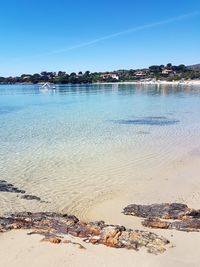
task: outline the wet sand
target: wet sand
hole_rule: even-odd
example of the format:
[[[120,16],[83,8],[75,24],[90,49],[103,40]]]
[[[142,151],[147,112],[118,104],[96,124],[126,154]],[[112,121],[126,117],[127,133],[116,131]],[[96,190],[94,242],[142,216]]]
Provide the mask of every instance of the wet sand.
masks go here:
[[[137,252],[130,250],[110,248],[100,245],[86,244],[78,238],[66,236],[65,238],[82,244],[87,249],[80,249],[77,245],[71,244],[53,244],[39,241],[43,238],[39,235],[32,236],[28,236],[24,230],[15,230],[0,235],[0,251],[1,265],[8,267],[38,266],[49,267],[60,266],[58,267],[73,266],[115,266],[120,267],[125,266],[163,267],[167,266],[186,267],[195,267],[200,266],[199,253],[200,233],[196,232],[182,232],[174,230],[161,230],[144,228],[165,237],[169,239],[174,246],[162,254],[158,255],[149,254],[143,249]],[[144,229],[141,223],[141,219],[131,216],[126,216],[120,212],[128,204],[134,203],[141,204],[146,204],[168,202],[181,202],[186,204],[190,207],[199,208],[200,192],[199,173],[200,155],[194,151],[190,153],[192,154],[177,161],[167,171],[163,170],[158,177],[137,183],[136,188],[140,193],[127,196],[123,195],[116,196],[112,199],[104,201],[90,209],[84,217],[88,220],[104,220],[109,223],[120,224],[133,229]]]

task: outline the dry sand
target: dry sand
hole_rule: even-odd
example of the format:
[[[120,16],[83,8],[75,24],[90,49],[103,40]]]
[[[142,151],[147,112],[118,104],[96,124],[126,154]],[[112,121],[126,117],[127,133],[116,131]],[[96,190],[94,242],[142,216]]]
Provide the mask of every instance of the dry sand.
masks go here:
[[[77,238],[65,236],[66,239],[81,243],[86,249],[80,249],[78,245],[70,244],[53,244],[39,241],[43,238],[40,235],[28,236],[24,230],[17,230],[5,233],[0,235],[0,256],[1,262],[0,266],[5,267],[23,267],[27,266],[32,267],[68,267],[97,266],[120,267],[124,266],[129,267],[169,267],[200,267],[200,233],[191,232],[189,233],[172,230],[155,230],[154,228],[153,232],[160,234],[169,239],[174,247],[168,249],[165,253],[156,256],[148,253],[143,249],[138,252],[131,250],[110,248],[100,245],[85,244],[84,242]],[[89,211],[87,215],[87,220],[104,220],[109,223],[121,224],[134,229],[143,229],[140,219],[130,216],[126,216],[121,213],[122,209],[128,204],[133,203],[147,204],[151,203],[172,202],[180,202],[185,203],[194,208],[199,208],[200,198],[199,168],[200,162],[200,153],[192,152],[192,154],[174,163],[171,168],[163,172],[156,178],[137,184],[137,189],[141,191],[141,194],[129,196],[120,196],[108,201],[100,203]]]
[[[86,249],[80,249],[77,245],[71,244],[53,244],[44,242],[40,242],[41,238],[39,235],[31,236],[26,235],[26,231],[20,230],[16,230],[0,235],[0,249],[1,267],[23,267],[27,266],[32,267],[69,267],[92,266],[121,267],[125,266],[130,267],[134,266],[135,267],[166,267],[170,266],[179,267],[196,267],[200,266],[199,257],[200,250],[199,246],[200,240],[200,235],[197,233],[189,233],[161,230],[155,232],[162,234],[170,239],[173,243],[175,247],[168,249],[164,254],[158,255],[149,254],[143,249],[138,252],[130,250],[122,249],[108,248],[102,245],[98,245],[86,244],[78,239],[72,237],[72,241],[76,241],[84,245]],[[69,240],[69,236],[65,238]]]
[[[111,82],[99,83],[102,84],[138,84],[149,85],[153,84],[158,85],[198,85],[199,87],[200,83],[200,80],[192,80],[178,81],[174,81],[158,80],[147,80],[143,79],[145,80],[132,81],[122,82]]]

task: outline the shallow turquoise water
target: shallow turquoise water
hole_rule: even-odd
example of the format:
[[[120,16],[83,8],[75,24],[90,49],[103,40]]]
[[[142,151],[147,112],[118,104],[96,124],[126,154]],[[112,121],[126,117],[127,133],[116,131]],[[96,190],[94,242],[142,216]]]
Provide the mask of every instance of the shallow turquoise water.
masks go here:
[[[30,194],[35,194],[49,203],[22,200],[14,194],[0,192],[0,207],[2,211],[11,210],[50,210],[69,211],[78,214],[84,213],[97,200],[116,193],[129,194],[136,180],[148,177],[150,171],[169,166],[173,161],[199,147],[200,125],[200,86],[175,86],[137,85],[129,84],[123,85],[110,84],[106,85],[69,85],[57,86],[55,90],[40,90],[38,86],[28,85],[0,85],[0,178],[26,190]]]

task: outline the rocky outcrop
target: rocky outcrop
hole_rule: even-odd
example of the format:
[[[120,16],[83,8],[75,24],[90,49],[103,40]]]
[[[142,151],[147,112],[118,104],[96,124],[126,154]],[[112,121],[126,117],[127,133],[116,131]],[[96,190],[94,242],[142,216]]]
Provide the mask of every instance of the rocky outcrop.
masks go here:
[[[179,203],[164,203],[162,204],[140,205],[133,204],[125,207],[123,213],[126,215],[131,215],[139,217],[146,218],[142,223],[146,227],[166,229],[174,229],[182,231],[200,231],[200,210],[191,209],[187,205]]]
[[[125,207],[123,213],[126,215],[131,215],[139,217],[147,218],[150,217],[154,217],[166,219],[179,219],[188,214],[192,211],[187,206],[187,205],[179,203],[170,203],[172,204],[167,203],[163,203],[164,204],[139,205],[133,204],[132,204]]]
[[[24,212],[22,213],[7,214],[9,215],[0,218],[0,231],[3,232],[15,229],[25,229],[34,230],[28,234],[40,234],[44,236],[43,240],[58,244],[62,242],[62,236],[59,235],[68,234],[81,238],[84,242],[95,244],[102,244],[109,247],[130,249],[137,250],[142,247],[146,248],[148,252],[156,254],[164,252],[169,245],[169,241],[166,239],[151,232],[127,229],[123,226],[115,225],[109,225],[102,221],[86,223],[80,221],[74,216],[66,215],[55,213],[34,213]]]

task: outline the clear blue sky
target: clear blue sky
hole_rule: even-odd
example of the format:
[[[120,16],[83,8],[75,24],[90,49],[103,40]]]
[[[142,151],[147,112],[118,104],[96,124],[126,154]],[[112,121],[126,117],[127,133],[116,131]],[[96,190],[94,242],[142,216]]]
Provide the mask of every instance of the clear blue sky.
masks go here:
[[[159,0],[125,0],[121,1],[107,0],[96,1],[66,0],[2,0],[0,10],[0,32],[1,36],[0,45],[0,76],[16,75],[24,73],[31,73],[40,72],[44,70],[51,71],[63,70],[68,72],[86,70],[97,71],[111,70],[125,68],[136,68],[145,67],[154,64],[164,64],[170,62],[174,64],[189,64],[200,63],[200,0],[169,0],[165,1]]]

